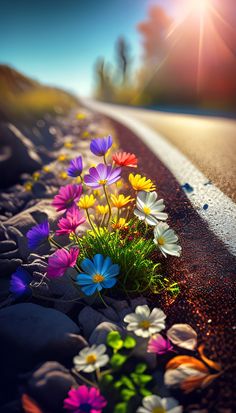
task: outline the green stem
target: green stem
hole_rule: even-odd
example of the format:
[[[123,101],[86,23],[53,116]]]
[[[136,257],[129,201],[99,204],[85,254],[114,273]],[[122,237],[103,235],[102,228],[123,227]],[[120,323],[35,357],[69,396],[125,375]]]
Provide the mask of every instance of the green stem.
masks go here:
[[[100,292],[101,291],[98,291],[98,295],[105,307],[109,308],[109,307],[104,300]]]
[[[72,373],[75,375],[87,384],[91,386],[93,386],[97,387],[99,386],[95,383],[87,379],[81,375],[74,369],[72,369]]]
[[[49,242],[55,246],[60,249],[65,248],[65,249],[67,248],[63,247],[56,242],[52,237],[49,237]]]
[[[107,165],[106,156],[104,153],[103,159],[106,166]]]
[[[104,214],[101,221],[100,226],[101,228],[104,223],[105,218],[106,214]]]
[[[92,229],[96,232],[96,229],[89,215],[88,209],[86,209],[86,214],[90,225]]]
[[[109,209],[108,219],[107,222],[107,226],[108,226],[110,219],[112,211],[111,212],[111,207],[108,196],[107,191],[105,185],[103,185],[104,192],[106,199],[107,204]]]

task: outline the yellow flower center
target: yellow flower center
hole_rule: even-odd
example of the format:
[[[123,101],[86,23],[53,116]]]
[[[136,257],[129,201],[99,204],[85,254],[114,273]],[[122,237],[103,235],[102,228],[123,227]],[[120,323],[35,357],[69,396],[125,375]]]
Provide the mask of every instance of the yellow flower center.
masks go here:
[[[100,180],[98,181],[100,185],[104,185],[108,182],[107,181],[105,178],[104,180]]]
[[[143,320],[139,322],[139,327],[144,329],[148,329],[149,328],[151,324],[149,320]]]
[[[157,241],[159,245],[164,245],[165,243],[165,239],[164,238],[160,236],[157,240]]]
[[[94,364],[96,362],[97,358],[95,354],[89,354],[86,358],[86,363],[90,364]]]
[[[160,407],[155,407],[152,411],[152,413],[166,413],[166,409],[162,408],[164,407],[158,406]]]
[[[99,283],[101,282],[106,278],[100,274],[95,274],[93,277],[93,282],[95,283]]]
[[[151,211],[151,209],[149,207],[145,206],[143,208],[143,213],[144,211],[145,215],[149,215]]]

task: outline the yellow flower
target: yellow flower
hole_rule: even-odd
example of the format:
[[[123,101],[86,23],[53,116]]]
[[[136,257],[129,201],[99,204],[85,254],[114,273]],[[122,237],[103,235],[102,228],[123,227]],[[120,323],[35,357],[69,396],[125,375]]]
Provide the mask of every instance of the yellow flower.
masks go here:
[[[67,141],[64,143],[64,147],[69,149],[73,148],[73,143],[69,141]]]
[[[83,137],[85,138],[89,137],[89,132],[88,131],[84,131],[82,134]]]
[[[59,175],[60,178],[64,180],[68,179],[68,177],[67,172],[63,171],[62,171]]]
[[[59,162],[63,162],[67,161],[68,157],[66,154],[63,154],[59,155],[57,159]]]
[[[108,213],[109,212],[109,208],[108,205],[98,205],[97,208],[98,212],[102,215],[104,215]]]
[[[44,166],[42,167],[44,168],[42,168],[44,172],[49,173],[51,170],[50,166],[46,165]]]
[[[40,173],[38,172],[34,172],[32,175],[34,181],[37,181],[39,179],[40,175]]]
[[[125,218],[119,218],[118,222],[117,219],[118,218],[114,219],[113,223],[112,224],[113,229],[127,228],[128,227],[128,223],[127,225]]]
[[[147,177],[141,177],[141,175],[139,174],[133,175],[132,172],[129,176],[129,181],[131,184],[134,190],[139,191],[144,191],[149,192],[155,190],[156,188],[152,181],[151,180],[146,178]]]
[[[30,192],[32,190],[33,184],[32,182],[28,181],[24,184],[24,187],[25,191]]]
[[[77,113],[76,118],[78,120],[84,120],[86,117],[87,116],[83,113]]]
[[[113,194],[111,194],[111,199],[113,206],[117,208],[121,208],[123,207],[132,201],[134,200],[129,196],[126,197],[122,194],[121,194],[117,196]]]
[[[85,195],[80,198],[80,200],[77,205],[82,209],[88,209],[94,206],[94,205],[96,201],[96,200],[93,195],[93,194],[89,195]]]
[[[116,187],[119,188],[123,187],[123,183],[124,184],[122,179],[118,180],[116,183]]]

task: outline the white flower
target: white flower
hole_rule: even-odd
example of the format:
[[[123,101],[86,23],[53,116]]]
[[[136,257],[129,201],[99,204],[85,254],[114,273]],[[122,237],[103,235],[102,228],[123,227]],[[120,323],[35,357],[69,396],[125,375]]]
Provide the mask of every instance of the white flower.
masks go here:
[[[158,247],[162,253],[166,258],[167,254],[179,257],[181,253],[182,247],[177,244],[178,238],[178,237],[172,229],[171,230],[167,223],[159,223],[155,226],[154,231],[154,242]]]
[[[164,210],[165,206],[163,202],[163,199],[157,200],[157,194],[154,190],[154,192],[139,191],[137,195],[136,208],[134,209],[134,213],[140,220],[144,220],[147,224],[155,226],[158,222],[158,220],[165,220],[169,217],[166,213],[162,212]]]
[[[136,307],[135,312],[125,316],[124,321],[128,323],[127,330],[132,331],[138,336],[146,338],[158,332],[159,332],[165,328],[165,322],[166,316],[161,309],[155,308],[151,311],[147,305],[141,305]]]
[[[138,408],[136,413],[182,413],[183,409],[181,405],[180,407],[175,399],[171,398],[162,398],[158,396],[154,395],[150,395],[150,396],[145,397],[142,401],[143,406]]]
[[[92,345],[92,347],[86,347],[80,351],[78,356],[75,356],[73,360],[75,367],[76,371],[83,371],[87,373],[88,373],[92,372],[101,367],[102,367],[108,363],[109,359],[108,355],[103,353],[107,352],[106,351],[106,345],[102,344],[97,346],[96,345]]]

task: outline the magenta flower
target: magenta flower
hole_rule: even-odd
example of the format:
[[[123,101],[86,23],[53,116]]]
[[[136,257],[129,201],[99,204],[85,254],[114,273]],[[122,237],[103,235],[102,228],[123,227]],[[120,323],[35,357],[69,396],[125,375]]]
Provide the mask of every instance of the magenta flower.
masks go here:
[[[72,233],[76,233],[76,229],[82,224],[86,221],[86,219],[83,214],[78,208],[76,205],[73,205],[72,208],[67,211],[66,216],[61,218],[58,223],[59,230],[56,231],[56,235],[68,235]]]
[[[80,199],[82,192],[82,185],[73,184],[69,184],[60,188],[59,192],[54,198],[52,204],[57,210],[58,211],[62,211],[66,210],[70,208]]]
[[[97,167],[93,167],[89,169],[89,174],[84,176],[84,182],[89,186],[95,189],[99,188],[105,185],[109,185],[112,184],[120,179],[121,168],[114,168],[113,169],[111,165],[107,165],[101,163],[101,164],[97,165]]]
[[[75,247],[73,247],[68,251],[65,249],[59,249],[50,256],[48,260],[48,265],[47,274],[49,278],[55,278],[63,276],[66,270],[70,267],[74,267],[76,263],[79,253],[79,249]]]
[[[68,394],[68,398],[64,399],[64,409],[74,413],[102,413],[102,409],[107,405],[107,401],[105,399],[101,394],[99,390],[94,387],[88,388],[85,384],[75,389],[71,389]]]
[[[157,355],[162,355],[172,350],[173,348],[172,344],[171,343],[168,338],[166,339],[163,338],[161,334],[157,334],[153,336],[152,336],[149,341],[148,344],[147,352],[152,353],[159,354]]]
[[[91,152],[97,156],[104,156],[108,150],[112,145],[112,138],[111,136],[107,136],[109,137],[99,138],[94,139],[91,141],[90,148]]]

